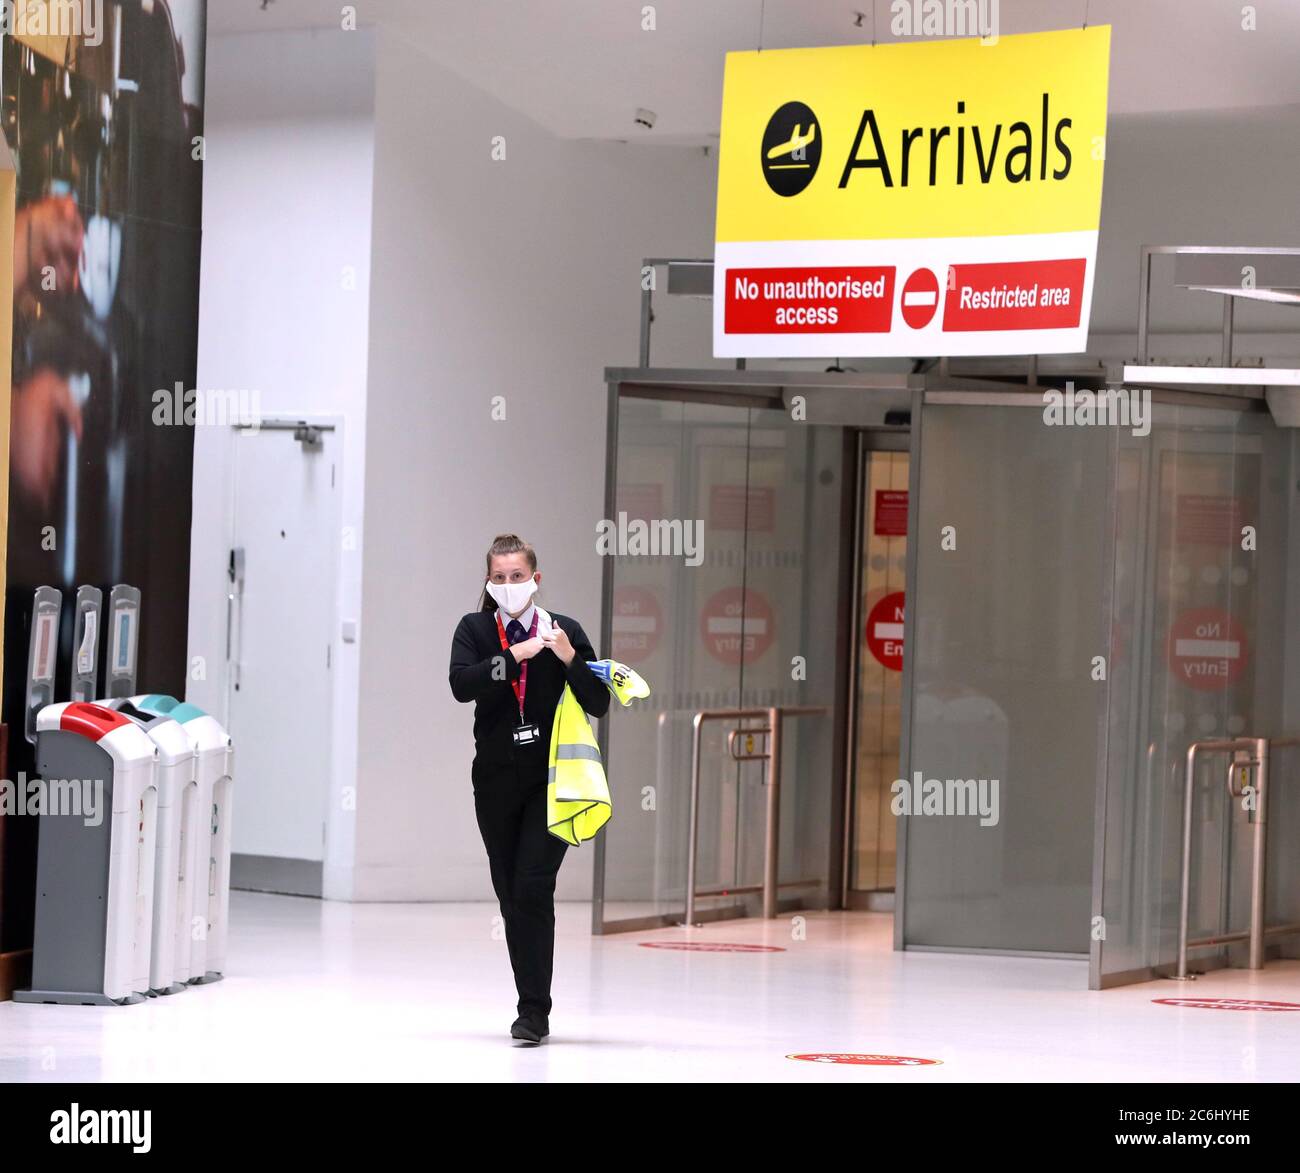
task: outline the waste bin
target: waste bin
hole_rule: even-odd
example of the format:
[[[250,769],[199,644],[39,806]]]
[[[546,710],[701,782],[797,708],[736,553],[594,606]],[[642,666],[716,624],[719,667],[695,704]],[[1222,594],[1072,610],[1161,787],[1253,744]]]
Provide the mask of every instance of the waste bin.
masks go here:
[[[129,700],[120,698],[104,702],[104,706],[125,716],[145,732],[158,750],[157,783],[157,831],[149,988],[155,994],[175,993],[185,988],[191,976],[191,920],[199,868],[202,821],[196,775],[197,754],[191,738],[174,718],[136,708]]]
[[[156,765],[159,750],[145,733],[122,714],[86,701],[46,705],[35,715],[37,768],[45,788],[38,832],[37,891],[31,989],[13,991],[15,1001],[105,1005],[141,1002],[149,989],[157,802]]]
[[[194,746],[196,757],[196,794],[201,824],[197,875],[201,882],[194,884],[193,923],[204,931],[191,934],[190,982],[199,983],[218,981],[224,975],[228,932],[233,766],[232,740],[217,720],[196,706],[168,696],[149,694],[128,698],[137,709],[173,718],[181,725]]]

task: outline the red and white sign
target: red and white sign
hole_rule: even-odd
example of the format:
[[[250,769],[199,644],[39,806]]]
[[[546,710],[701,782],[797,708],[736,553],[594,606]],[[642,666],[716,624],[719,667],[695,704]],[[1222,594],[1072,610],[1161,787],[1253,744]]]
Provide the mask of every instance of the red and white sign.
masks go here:
[[[729,271],[725,295],[726,334],[730,335],[802,334],[806,335],[880,333],[890,331],[895,271],[893,267],[835,267],[821,268],[808,267],[738,268]]]
[[[1081,321],[1086,260],[1081,258],[955,265],[949,269],[943,327],[945,331],[988,332],[1076,329]]]
[[[647,521],[659,519],[664,516],[663,501],[664,485],[660,482],[648,483],[620,484],[617,489],[617,503],[619,512],[626,512],[629,521]]]
[[[1051,234],[896,241],[772,242],[738,245],[720,240],[715,247],[714,351],[717,357],[952,355],[1073,352],[1085,349],[1097,233],[1069,232]]]
[[[775,528],[775,491],[772,487],[737,484],[716,484],[711,487],[708,526],[711,530],[773,532]]]
[[[613,597],[612,646],[611,654],[614,659],[631,664],[641,663],[657,649],[663,629],[662,611],[656,595],[646,588],[637,586],[622,586],[615,589]]]
[[[787,951],[782,947],[736,943],[716,942],[709,943],[699,942],[638,942],[642,947],[667,950],[701,952],[756,953],[766,953]]]
[[[1153,1003],[1180,1007],[1240,1011],[1291,1012],[1300,1011],[1300,1003],[1275,1001],[1220,998],[1210,998],[1168,998],[1154,999]]]
[[[939,303],[939,282],[933,271],[927,268],[920,268],[913,272],[904,283],[901,299],[901,313],[906,324],[913,329],[921,329],[928,325],[936,313]]]
[[[706,648],[714,658],[727,665],[738,665],[743,657],[752,660],[764,655],[774,639],[774,616],[768,599],[757,590],[729,587],[717,592],[708,599],[701,612],[700,634]]]
[[[1175,541],[1180,545],[1198,544],[1237,548],[1240,541],[1244,518],[1241,499],[1232,496],[1200,494],[1178,494],[1175,526]]]
[[[844,1064],[882,1066],[918,1066],[941,1065],[943,1060],[894,1055],[859,1053],[798,1053],[786,1055],[790,1059],[830,1064]]]
[[[877,489],[875,493],[875,506],[873,524],[874,535],[883,537],[906,536],[907,530],[908,490]]]
[[[904,636],[904,592],[898,591],[886,595],[877,601],[869,613],[866,628],[866,641],[873,657],[885,668],[894,671],[901,671],[903,664]]]
[[[1181,613],[1172,625],[1169,642],[1169,667],[1179,681],[1196,690],[1213,692],[1226,689],[1242,675],[1247,663],[1248,649],[1243,625],[1226,612],[1216,607],[1190,609]]]

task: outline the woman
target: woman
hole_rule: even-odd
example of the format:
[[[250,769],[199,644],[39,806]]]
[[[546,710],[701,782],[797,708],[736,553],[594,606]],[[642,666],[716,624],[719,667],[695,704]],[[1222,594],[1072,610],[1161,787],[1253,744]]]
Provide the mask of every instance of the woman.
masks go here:
[[[453,637],[449,677],[452,693],[459,702],[475,701],[473,783],[477,820],[488,855],[493,886],[499,901],[518,995],[518,1017],[511,1027],[511,1037],[538,1044],[549,1034],[550,991],[554,946],[554,887],[567,844],[548,832],[546,814],[547,769],[553,718],[567,683],[588,715],[605,716],[611,699],[606,687],[586,665],[597,657],[580,624],[564,615],[546,612],[532,601],[542,579],[533,547],[514,534],[498,535],[487,552],[485,589],[479,612],[463,616]]]

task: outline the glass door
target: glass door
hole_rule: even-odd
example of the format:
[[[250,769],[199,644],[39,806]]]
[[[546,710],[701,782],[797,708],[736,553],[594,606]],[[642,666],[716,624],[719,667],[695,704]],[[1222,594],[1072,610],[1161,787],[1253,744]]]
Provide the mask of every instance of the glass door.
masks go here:
[[[909,467],[908,436],[904,433],[864,432],[861,437],[860,528],[858,539],[856,651],[851,784],[849,795],[849,843],[845,906],[890,908],[895,884],[897,821],[891,810],[892,786],[900,771],[900,739]]]
[[[678,923],[685,917],[694,721],[699,712],[770,706],[827,710],[790,716],[783,724],[778,859],[782,898],[824,907],[830,890],[830,803],[835,756],[832,744],[843,432],[794,420],[775,399],[743,394],[695,396],[684,390],[652,394],[625,390],[610,397],[616,417],[613,439],[615,525],[630,534],[635,525],[699,536],[692,550],[666,554],[627,546],[608,557],[609,655],[634,667],[652,687],[650,699],[611,713],[601,733],[615,815],[598,838],[592,927],[598,932]],[[696,870],[696,920],[752,914],[761,907],[767,805],[766,762],[737,760],[727,735],[735,730],[757,732],[764,719],[703,722],[699,773]],[[754,745],[760,753],[768,742],[756,734]]]
[[[1111,649],[1113,665],[1097,917],[1094,923],[1091,983],[1095,989],[1170,973],[1176,958],[1180,906],[1186,755],[1195,740],[1293,736],[1300,731],[1300,488],[1297,432],[1277,428],[1265,412],[1157,405],[1152,430],[1145,438],[1121,434],[1118,452]],[[1189,936],[1193,939],[1244,930],[1248,919],[1252,816],[1227,796],[1225,756],[1205,756],[1193,782]],[[1269,766],[1267,923],[1300,922],[1300,854],[1293,845],[1300,840],[1300,753],[1281,749]],[[1243,945],[1192,950],[1191,970],[1243,963]],[[1299,937],[1276,940],[1277,951],[1295,957]]]

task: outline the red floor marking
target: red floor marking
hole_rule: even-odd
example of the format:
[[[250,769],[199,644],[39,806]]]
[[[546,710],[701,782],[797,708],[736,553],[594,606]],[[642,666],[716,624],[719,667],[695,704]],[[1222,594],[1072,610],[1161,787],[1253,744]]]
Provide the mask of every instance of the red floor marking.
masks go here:
[[[782,947],[723,942],[709,943],[681,942],[638,942],[642,947],[671,950],[709,952],[767,953],[787,951]]]
[[[1217,998],[1167,998],[1153,999],[1153,1003],[1181,1007],[1223,1010],[1252,1011],[1300,1011],[1300,1003],[1260,1000]]]
[[[941,1065],[943,1060],[892,1055],[853,1053],[803,1053],[801,1054],[788,1054],[786,1058],[823,1063],[892,1066],[914,1066]]]

